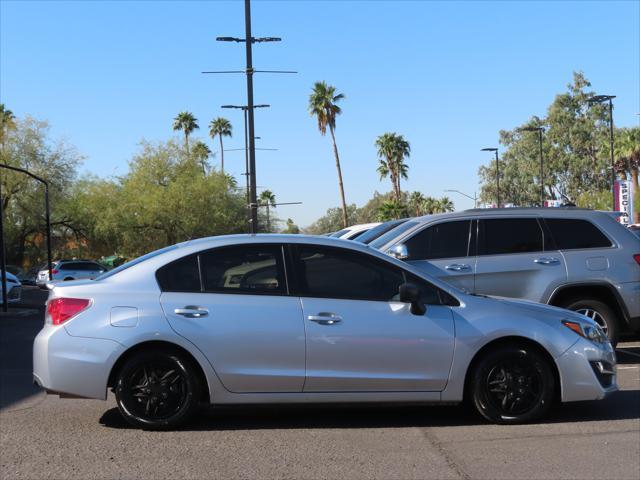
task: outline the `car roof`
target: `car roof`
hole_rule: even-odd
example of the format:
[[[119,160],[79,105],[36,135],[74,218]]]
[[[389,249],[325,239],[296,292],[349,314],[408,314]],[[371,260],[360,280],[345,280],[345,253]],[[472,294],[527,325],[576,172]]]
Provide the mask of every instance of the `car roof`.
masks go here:
[[[565,217],[569,215],[583,217],[595,215],[606,215],[611,212],[603,212],[585,208],[573,207],[515,207],[511,208],[477,208],[454,212],[425,215],[420,217],[416,217],[411,219],[419,222],[428,221],[433,221],[434,219],[445,218],[494,216],[533,215],[539,215]]]

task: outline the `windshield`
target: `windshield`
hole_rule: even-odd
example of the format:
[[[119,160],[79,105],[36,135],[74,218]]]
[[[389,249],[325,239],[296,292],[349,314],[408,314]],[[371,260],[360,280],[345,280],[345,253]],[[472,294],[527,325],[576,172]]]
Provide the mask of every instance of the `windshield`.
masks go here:
[[[407,221],[399,225],[378,238],[374,241],[370,243],[370,246],[379,249],[392,240],[398,236],[414,227],[420,223],[416,221]]]
[[[365,232],[361,235],[357,237],[357,241],[365,244],[369,244],[382,235],[401,224],[407,221],[407,219],[402,219],[400,220],[394,220],[383,223]]]
[[[153,251],[121,265],[96,277],[94,280],[97,281],[103,280],[121,272],[131,267],[164,253],[178,248],[178,245],[172,245],[167,247],[166,247]]]

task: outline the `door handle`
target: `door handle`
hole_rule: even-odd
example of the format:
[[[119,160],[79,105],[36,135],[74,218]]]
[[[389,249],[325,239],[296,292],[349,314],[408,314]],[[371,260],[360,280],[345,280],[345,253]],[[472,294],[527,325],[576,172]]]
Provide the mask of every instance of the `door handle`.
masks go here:
[[[533,263],[544,265],[555,265],[560,263],[560,260],[556,258],[552,257],[539,257],[541,258],[536,258]]]
[[[458,271],[465,271],[470,269],[470,266],[466,264],[452,264],[445,266],[446,271],[447,270]]]
[[[208,310],[202,307],[194,306],[187,306],[183,308],[177,308],[173,310],[175,314],[183,316],[187,318],[200,318],[208,316],[209,312]]]
[[[342,317],[338,315],[328,312],[321,312],[316,315],[310,315],[306,318],[310,321],[316,322],[321,325],[332,325],[340,323],[342,321]]]

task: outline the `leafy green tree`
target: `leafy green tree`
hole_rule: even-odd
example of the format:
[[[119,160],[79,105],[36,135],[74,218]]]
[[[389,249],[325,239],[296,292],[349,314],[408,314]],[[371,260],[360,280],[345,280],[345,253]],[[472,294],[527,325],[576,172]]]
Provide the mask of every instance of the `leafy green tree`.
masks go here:
[[[207,176],[207,171],[209,167],[208,163],[208,159],[211,155],[211,151],[205,143],[201,141],[198,141],[193,145],[191,153],[194,158],[200,163],[202,167],[203,175]]]
[[[0,144],[4,147],[5,143],[5,139],[8,134],[16,128],[16,118],[12,111],[6,108],[4,104],[0,102]]]
[[[324,215],[311,225],[305,229],[305,233],[319,235],[333,232],[343,229],[343,210],[339,207],[328,208]],[[347,205],[347,225],[351,225],[357,222],[359,210],[355,204]]]
[[[408,167],[404,161],[410,154],[410,146],[409,142],[405,140],[403,136],[395,133],[384,133],[377,138],[375,143],[379,160],[379,165],[377,169],[381,179],[389,176],[391,180],[396,203],[401,201],[401,191],[400,184],[401,178],[408,179]]]
[[[425,203],[426,198],[421,192],[415,191],[409,195],[408,206],[410,213],[414,216],[419,216],[424,215],[423,207],[424,201]]]
[[[378,211],[378,221],[383,222],[385,221],[403,218],[408,216],[408,209],[406,205],[400,202],[394,200],[389,201],[385,201],[380,207]]]
[[[291,218],[288,218],[286,222],[286,227],[282,232],[282,233],[289,234],[298,234],[301,232],[300,231],[299,227],[295,224]]]
[[[362,208],[359,208],[357,218],[354,223],[370,223],[379,221],[379,211],[383,203],[387,201],[394,201],[394,192],[380,193],[375,191],[372,198],[363,205]]]
[[[178,114],[174,119],[173,126],[173,131],[183,131],[185,138],[185,149],[188,155],[189,153],[189,137],[192,132],[200,128],[195,117],[191,112],[183,111]]]
[[[221,166],[221,170],[224,174],[224,154],[223,137],[232,137],[232,126],[228,119],[221,117],[219,117],[212,120],[209,125],[209,136],[213,139],[218,136],[220,144]]]
[[[260,206],[266,207],[266,216],[267,220],[266,224],[267,228],[267,232],[271,232],[270,213],[270,207],[276,208],[276,198],[272,191],[267,189],[262,191],[259,197],[259,202]]]
[[[346,97],[342,94],[336,94],[336,88],[323,81],[315,83],[309,98],[308,108],[311,115],[316,117],[319,131],[324,136],[328,128],[331,135],[338,177],[339,188],[341,197],[343,222],[343,227],[347,227],[349,222],[347,206],[345,198],[342,173],[338,151],[335,137],[336,117],[341,114],[341,109],[337,104]]]

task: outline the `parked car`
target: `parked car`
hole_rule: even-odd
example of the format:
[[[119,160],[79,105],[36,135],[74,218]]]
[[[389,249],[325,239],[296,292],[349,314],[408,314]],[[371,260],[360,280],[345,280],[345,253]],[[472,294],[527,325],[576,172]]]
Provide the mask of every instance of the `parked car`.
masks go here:
[[[52,266],[52,280],[61,280],[66,281],[80,279],[92,279],[103,273],[108,269],[95,261],[85,260],[61,260],[55,262]],[[36,284],[43,285],[50,281],[49,274],[47,266],[44,266],[38,273]]]
[[[361,243],[368,244],[372,242],[384,234],[400,225],[408,220],[408,218],[405,218],[397,220],[392,220],[382,223],[375,227],[374,227],[355,238],[355,240]]]
[[[381,223],[377,222],[375,223],[371,223],[354,225],[338,231],[328,235],[335,238],[340,238],[348,240],[354,240],[364,233],[377,226]]]
[[[20,302],[21,298],[21,292],[22,288],[21,283],[15,275],[8,271],[6,272],[7,290],[7,297],[8,303],[15,303]],[[1,287],[0,285],[0,303],[4,303],[4,299]]]
[[[17,276],[23,286],[36,286],[37,284],[36,282],[39,271],[47,267],[36,266],[38,267],[33,267],[27,270],[20,273]]]
[[[585,209],[584,208],[477,209],[454,213],[426,216],[408,221],[370,244],[397,258],[402,259],[443,280],[473,293],[520,298],[567,308],[591,317],[600,325],[614,343],[623,330],[640,331],[640,240],[608,214]]]
[[[106,400],[108,387],[113,389],[121,415],[134,426],[150,429],[177,428],[196,412],[199,403],[242,404],[342,402],[398,402],[457,403],[468,397],[486,420],[499,423],[529,422],[544,415],[555,401],[600,400],[617,389],[614,351],[602,329],[590,318],[563,309],[528,302],[469,295],[411,265],[356,242],[304,235],[235,235],[194,240],[159,250],[114,269],[95,279],[51,284],[45,323],[34,342],[33,361],[35,382],[52,393]]]

